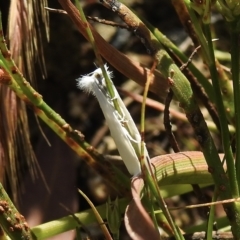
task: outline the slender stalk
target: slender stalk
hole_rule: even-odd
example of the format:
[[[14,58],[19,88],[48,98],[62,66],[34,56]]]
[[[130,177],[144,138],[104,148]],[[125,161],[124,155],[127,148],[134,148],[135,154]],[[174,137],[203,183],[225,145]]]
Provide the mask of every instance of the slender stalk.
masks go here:
[[[143,173],[145,184],[147,184],[146,189],[147,194],[150,195],[150,191],[155,196],[165,216],[173,230],[176,239],[180,240],[184,239],[181,233],[178,229],[171,216],[171,215],[166,206],[166,204],[161,194],[155,178],[154,175],[151,170],[151,166],[149,166],[149,168],[151,172],[145,171],[144,170],[146,170],[146,166],[144,166],[144,162],[142,158],[142,157],[141,158],[141,164],[143,171]],[[144,153],[145,145],[144,141],[145,119],[146,101],[149,88],[149,86],[152,76],[152,74],[151,74],[147,76],[147,78],[144,90],[142,106],[141,111],[141,134],[142,138],[141,142],[141,157],[145,155]],[[153,213],[152,218],[155,225],[156,227],[156,216]],[[152,70],[156,67],[156,63],[155,63],[152,69]],[[149,196],[151,202],[153,196]],[[152,211],[152,214],[153,212],[153,208],[150,207]],[[151,203],[150,206],[152,206],[153,207]],[[151,163],[146,163],[149,164]]]
[[[164,215],[172,229],[173,233],[174,233],[174,237],[179,240],[184,240],[184,238],[179,228],[174,222],[169,210],[168,209],[164,200],[160,192],[158,187],[156,187],[155,180],[153,180],[151,176],[149,175],[150,174],[146,175],[146,180],[148,184],[148,186],[151,191],[156,198],[157,200],[160,205],[162,212],[163,210]]]
[[[86,201],[87,201],[91,208],[101,229],[106,240],[112,240],[112,238],[102,218],[98,211],[94,205],[88,197],[79,189],[78,188],[79,193],[83,196]]]
[[[235,156],[236,175],[238,184],[240,187],[240,89],[239,68],[239,58],[240,54],[239,45],[239,32],[235,31],[236,25],[235,27],[236,22],[232,22],[231,25],[230,29],[231,39],[231,66],[232,76],[234,95],[235,116],[236,140],[236,158]]]
[[[215,205],[211,205],[213,206],[210,206],[208,215],[207,226],[207,238],[208,240],[212,240],[212,235],[214,223],[214,219]],[[217,191],[215,187],[214,192],[212,199],[212,203],[213,202],[217,201]]]
[[[200,42],[201,42],[203,55],[206,62],[208,64],[211,75],[214,89],[215,101],[220,119],[222,143],[223,145],[224,151],[226,155],[226,159],[228,167],[228,176],[230,184],[233,197],[239,197],[239,191],[236,179],[236,175],[232,150],[230,144],[230,134],[228,128],[227,119],[222,97],[218,76],[217,70],[216,66],[212,40],[210,28],[209,24],[203,24],[204,34],[201,28],[199,21],[196,17],[195,12],[191,9],[189,0],[185,0],[185,1],[187,7]]]
[[[239,195],[239,190],[236,179],[236,174],[233,155],[230,143],[231,143],[230,138],[230,132],[229,134],[227,119],[221,95],[221,91],[218,79],[218,75],[215,60],[211,35],[210,26],[207,24],[203,24],[205,34],[208,42],[208,47],[209,59],[208,64],[211,75],[215,93],[215,99],[218,111],[219,117],[221,120],[220,122],[222,135],[221,133],[224,150],[226,157],[226,161],[228,168],[228,176],[231,188],[231,190],[233,197],[238,197]],[[236,131],[237,133],[237,128]]]

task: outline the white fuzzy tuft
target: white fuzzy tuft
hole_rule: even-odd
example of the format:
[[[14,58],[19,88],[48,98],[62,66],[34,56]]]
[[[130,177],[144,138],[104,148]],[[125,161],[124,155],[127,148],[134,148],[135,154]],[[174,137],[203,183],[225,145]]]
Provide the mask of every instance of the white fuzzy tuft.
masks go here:
[[[93,93],[91,94],[95,95],[93,89],[93,85],[97,83],[95,83],[95,78],[91,77],[93,76],[85,75],[87,76],[83,76],[77,79],[77,87],[88,93]]]
[[[92,72],[77,79],[77,87],[88,93],[90,93],[94,95],[96,95],[94,88],[96,88],[96,85],[101,86],[99,85],[103,85],[104,88],[106,85],[105,80],[103,76],[101,68],[97,68],[96,70]],[[113,75],[112,72],[108,70],[108,67],[106,63],[104,66],[107,73],[110,79],[114,76]]]

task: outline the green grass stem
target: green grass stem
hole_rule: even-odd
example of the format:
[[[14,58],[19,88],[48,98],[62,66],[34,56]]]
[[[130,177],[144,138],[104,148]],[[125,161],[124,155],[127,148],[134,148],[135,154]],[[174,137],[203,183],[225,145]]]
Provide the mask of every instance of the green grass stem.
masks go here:
[[[211,35],[210,26],[205,24],[204,26],[203,24],[205,34],[208,42],[208,46],[209,60],[208,64],[211,75],[215,93],[215,96],[218,113],[219,114],[221,129],[222,134],[221,134],[224,151],[226,156],[226,160],[228,168],[228,175],[232,193],[234,198],[239,196],[239,190],[237,182],[234,161],[234,159],[231,147],[230,134],[228,128],[228,124],[225,110],[222,99],[221,91],[218,78],[217,68],[216,68],[214,52],[213,48]]]
[[[235,117],[235,122],[236,132],[235,136],[236,142],[236,157],[235,161],[236,167],[236,175],[238,186],[240,186],[240,94],[239,63],[240,63],[239,58],[240,54],[239,45],[239,33],[236,29],[236,22],[231,22],[233,23],[229,23],[229,25],[231,24],[230,28],[231,40],[231,68],[233,85],[234,97]]]

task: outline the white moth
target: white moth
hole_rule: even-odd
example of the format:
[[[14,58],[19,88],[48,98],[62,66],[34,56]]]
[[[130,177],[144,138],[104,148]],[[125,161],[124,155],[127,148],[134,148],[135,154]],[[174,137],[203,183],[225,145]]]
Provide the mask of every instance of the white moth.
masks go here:
[[[141,173],[141,169],[140,164],[138,157],[140,154],[140,148],[141,138],[137,128],[130,114],[126,108],[117,91],[113,84],[112,85],[114,92],[114,99],[117,100],[121,110],[121,115],[114,107],[113,100],[110,95],[106,87],[106,83],[100,67],[93,72],[76,80],[78,81],[77,86],[81,89],[96,96],[108,125],[111,135],[113,138],[123,161],[126,167],[131,175],[135,176]],[[113,74],[108,71],[108,67],[106,65],[104,66],[109,77],[110,80]],[[149,159],[148,154],[145,148],[144,155],[144,159]],[[135,154],[137,150],[138,154]]]

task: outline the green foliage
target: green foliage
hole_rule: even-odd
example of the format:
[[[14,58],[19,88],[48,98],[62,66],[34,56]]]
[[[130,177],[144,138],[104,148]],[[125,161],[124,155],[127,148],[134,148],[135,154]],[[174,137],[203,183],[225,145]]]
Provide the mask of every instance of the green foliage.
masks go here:
[[[5,44],[2,29],[0,43],[0,65],[1,69],[0,84],[6,84],[20,98],[29,104],[37,115],[67,144],[106,180],[109,185],[118,193],[121,199],[95,208],[89,200],[92,210],[73,215],[85,224],[96,222],[94,216],[97,216],[100,226],[105,219],[115,239],[119,239],[119,230],[121,222],[121,216],[130,205],[128,198],[131,191],[135,209],[149,217],[147,211],[151,212],[154,229],[159,234],[157,227],[158,222],[162,222],[162,227],[169,235],[173,235],[177,239],[184,239],[184,235],[175,221],[165,202],[165,198],[191,191],[185,185],[215,184],[215,190],[213,201],[220,200],[231,200],[224,207],[226,214],[224,225],[230,225],[234,239],[240,239],[240,206],[239,201],[240,167],[240,119],[239,46],[239,36],[240,26],[239,19],[240,5],[239,1],[192,1],[188,0],[180,1],[171,1],[179,15],[180,20],[187,19],[191,24],[191,30],[189,34],[193,41],[197,50],[200,45],[200,54],[203,62],[207,65],[210,76],[211,82],[197,68],[176,46],[159,31],[144,20],[142,20],[124,5],[116,1],[103,0],[101,4],[110,9],[124,21],[127,28],[138,36],[152,57],[154,63],[150,71],[148,70],[141,84],[145,87],[141,118],[141,152],[133,146],[141,165],[141,175],[135,176],[129,180],[129,175],[119,171],[113,163],[109,162],[86,142],[80,132],[76,131],[53,110],[47,104],[23,76],[12,59]],[[178,101],[194,131],[202,152],[185,152],[159,156],[150,160],[150,163],[143,161],[147,155],[145,151],[144,135],[145,125],[145,107],[148,91],[151,87],[151,80],[157,82],[157,73],[166,86],[174,93],[174,99]],[[116,90],[105,69],[102,58],[103,57],[126,75],[130,74],[127,70],[136,71],[137,65],[129,60],[129,67],[125,69],[121,68],[121,61],[128,59],[116,50],[114,60],[110,54],[112,47],[101,38],[87,21],[81,7],[75,8],[69,0],[58,0],[82,33],[91,43],[105,79],[112,106],[120,116],[124,118],[123,113],[127,114],[122,102],[116,100]],[[231,39],[231,61],[230,65],[231,74],[226,73],[216,58],[212,34],[211,13],[212,8],[218,10],[223,16],[227,24]],[[60,233],[78,227],[71,215],[67,217],[37,226],[31,229],[34,239],[43,239]],[[202,108],[206,108],[211,116],[216,126],[215,130],[219,131],[223,154],[220,155],[202,113]],[[19,235],[15,236],[16,231],[9,232],[9,221],[13,216],[5,213],[1,214],[0,223],[5,233],[12,239],[19,239]],[[207,233],[207,238],[211,240],[212,228],[214,217],[214,209],[211,208],[207,226],[196,226],[195,231],[204,229]],[[128,140],[134,139],[132,132],[136,125],[122,122],[118,119],[120,123],[120,130],[126,130],[130,136]],[[0,211],[3,200],[10,204],[16,214],[16,210],[2,188],[0,199]],[[232,134],[229,130],[229,123],[235,130],[236,153],[234,152],[231,143]],[[23,239],[31,239],[30,233],[26,227],[26,232],[17,232]],[[102,229],[107,238],[112,239],[103,223]],[[138,188],[133,184],[140,179],[144,181],[139,183]],[[174,184],[179,184],[177,189],[172,190]],[[133,228],[130,217],[129,228]],[[160,91],[156,90],[159,95],[161,95]],[[140,145],[137,141],[136,146]]]

